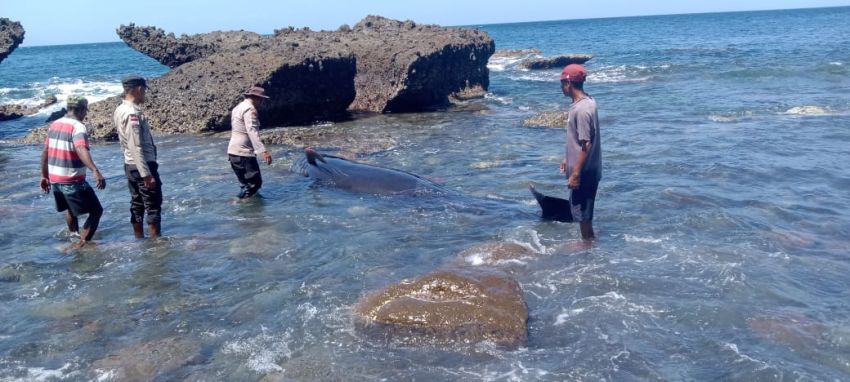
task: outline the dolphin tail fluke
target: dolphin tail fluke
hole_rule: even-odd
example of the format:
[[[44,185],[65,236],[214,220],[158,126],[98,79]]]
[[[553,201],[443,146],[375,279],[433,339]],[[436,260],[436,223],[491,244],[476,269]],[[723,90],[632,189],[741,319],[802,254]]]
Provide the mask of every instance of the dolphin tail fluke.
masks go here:
[[[574,222],[570,206],[569,200],[554,197],[545,195],[537,191],[532,183],[529,183],[529,189],[537,201],[541,208],[542,212],[541,217],[547,220],[552,220],[562,222]]]
[[[321,163],[326,163],[322,155],[315,151],[313,148],[309,147],[305,147],[304,150],[307,160],[310,165],[316,166],[317,164],[317,160],[323,162]]]

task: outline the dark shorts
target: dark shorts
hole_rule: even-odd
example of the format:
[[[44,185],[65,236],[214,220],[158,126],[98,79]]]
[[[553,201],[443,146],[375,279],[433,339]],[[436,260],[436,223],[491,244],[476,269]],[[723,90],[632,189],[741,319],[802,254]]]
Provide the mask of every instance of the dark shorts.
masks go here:
[[[75,216],[86,214],[96,211],[102,211],[102,207],[94,191],[86,181],[64,184],[56,183],[52,183],[52,189],[57,211],[62,212],[68,210]]]
[[[155,162],[147,162],[149,170],[156,181],[156,186],[151,189],[145,188],[143,179],[136,166],[125,164],[125,174],[128,180],[128,188],[131,196],[130,219],[131,223],[142,223],[146,213],[147,215],[148,224],[157,224],[161,222],[162,189],[162,183],[158,171],[158,164]]]
[[[229,162],[240,183],[241,189],[239,196],[239,198],[247,198],[252,196],[257,193],[263,183],[259,167],[258,161],[256,157],[246,157],[229,154]]]
[[[595,176],[582,176],[579,188],[574,190],[570,189],[570,208],[575,222],[589,222],[593,220],[595,200],[599,183],[599,179]]]

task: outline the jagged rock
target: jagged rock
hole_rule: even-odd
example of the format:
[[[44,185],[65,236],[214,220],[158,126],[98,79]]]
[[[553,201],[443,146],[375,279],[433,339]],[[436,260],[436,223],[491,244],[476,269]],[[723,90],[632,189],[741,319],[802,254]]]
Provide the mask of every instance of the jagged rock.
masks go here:
[[[538,256],[538,253],[527,247],[519,244],[508,242],[491,242],[469,248],[459,253],[458,258],[472,265],[486,265],[493,266]]]
[[[520,65],[523,68],[531,70],[561,68],[567,65],[574,64],[583,64],[593,58],[593,55],[589,54],[570,54],[568,55],[564,55],[542,58],[531,58],[523,61]]]
[[[480,85],[476,85],[469,87],[465,88],[451,95],[451,100],[464,101],[468,100],[482,98],[486,96],[487,90]]]
[[[405,280],[376,293],[367,295],[360,299],[354,307],[358,328],[370,335],[396,342],[411,344],[466,344],[488,341],[513,349],[524,343],[527,337],[527,309],[519,284],[513,279],[501,273],[487,272],[481,270],[460,268],[456,270],[439,270],[413,280]]]
[[[503,50],[496,50],[491,58],[515,57],[519,57],[531,55],[542,55],[543,53],[540,49],[532,48],[527,49],[523,49]]]
[[[377,16],[368,16],[353,27],[352,32],[345,34],[357,58],[358,71],[356,80],[357,96],[350,109],[378,112],[404,112],[417,111],[448,102],[448,96],[468,88],[478,86],[486,90],[489,86],[489,73],[486,65],[495,48],[494,42],[486,33],[468,29],[444,28],[432,25],[418,25],[411,21],[402,22]]]
[[[147,101],[143,107],[153,129],[158,132],[171,133],[199,133],[230,130],[230,111],[242,98],[241,94],[252,84],[262,84],[270,98],[259,111],[259,117],[264,126],[277,126],[332,119],[345,112],[354,96],[353,78],[355,71],[354,59],[333,46],[302,41],[298,44],[284,44],[268,48],[252,47],[236,52],[226,51],[185,64],[148,83]],[[88,116],[85,122],[93,139],[117,140],[112,115],[121,101],[121,97],[117,96],[90,105]],[[32,132],[24,142],[40,142],[47,129],[43,127]]]
[[[172,68],[216,53],[220,51],[231,51],[244,49],[260,45],[263,37],[257,33],[242,31],[214,32],[189,36],[183,35],[178,38],[172,33],[167,33],[162,29],[154,27],[137,27],[132,23],[126,26],[122,24],[117,30],[118,36],[132,48],[157,60],[161,63]]]
[[[138,381],[169,380],[168,376],[183,366],[195,363],[202,357],[200,344],[193,340],[176,337],[162,339],[143,343],[122,349],[115,353],[94,362],[92,366],[95,370],[99,370],[101,374],[109,375],[113,381]]]
[[[561,111],[545,111],[537,114],[523,121],[523,127],[535,127],[558,128],[565,128],[567,123],[567,112]]]
[[[217,53],[240,51],[250,47],[269,49],[282,44],[316,40],[342,46],[357,59],[356,97],[350,109],[378,112],[398,112],[426,110],[436,105],[447,104],[449,96],[467,89],[481,88],[486,90],[489,85],[489,73],[485,65],[495,49],[494,41],[485,33],[476,30],[440,27],[433,25],[419,25],[411,21],[398,21],[376,16],[368,16],[352,28],[344,25],[334,32],[312,32],[308,28],[296,29],[292,27],[276,30],[273,37],[265,37],[247,32],[216,32],[177,38],[153,27],[121,26],[118,30],[119,36],[132,47],[172,67]]]
[[[28,106],[15,104],[5,105],[0,105],[0,121],[5,121],[17,119],[26,116],[32,115],[38,112],[39,110],[57,103],[56,97],[51,95],[45,98],[45,100],[40,104],[36,106]]]
[[[0,18],[0,63],[19,46],[23,42],[25,34],[25,30],[19,22],[12,21],[7,18]]]

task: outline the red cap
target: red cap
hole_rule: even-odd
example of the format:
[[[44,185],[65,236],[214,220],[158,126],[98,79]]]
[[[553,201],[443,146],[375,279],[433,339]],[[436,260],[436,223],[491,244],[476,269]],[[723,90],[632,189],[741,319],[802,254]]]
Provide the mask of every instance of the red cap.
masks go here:
[[[583,66],[578,64],[570,64],[565,67],[562,72],[560,79],[572,82],[585,82],[587,75],[587,73]]]

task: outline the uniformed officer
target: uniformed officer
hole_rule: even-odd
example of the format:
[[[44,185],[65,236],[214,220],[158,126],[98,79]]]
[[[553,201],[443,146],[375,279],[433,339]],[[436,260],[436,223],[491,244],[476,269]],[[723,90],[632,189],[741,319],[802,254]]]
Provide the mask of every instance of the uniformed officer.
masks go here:
[[[124,168],[131,198],[130,219],[136,238],[144,238],[143,224],[145,213],[147,214],[148,229],[150,237],[155,238],[161,235],[162,183],[158,174],[157,151],[148,122],[140,107],[145,101],[147,86],[144,78],[137,76],[131,76],[121,79],[124,91],[124,99],[122,103],[115,111],[113,117],[120,143],[124,156]]]
[[[242,95],[246,98],[232,110],[231,119],[232,133],[228,148],[228,155],[231,166],[241,185],[241,191],[238,199],[245,199],[255,195],[262,185],[262,179],[256,155],[262,154],[264,160],[269,166],[272,162],[272,157],[263,144],[259,136],[260,123],[257,114],[257,110],[269,97],[265,95],[265,90],[257,85],[252,87]]]

